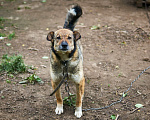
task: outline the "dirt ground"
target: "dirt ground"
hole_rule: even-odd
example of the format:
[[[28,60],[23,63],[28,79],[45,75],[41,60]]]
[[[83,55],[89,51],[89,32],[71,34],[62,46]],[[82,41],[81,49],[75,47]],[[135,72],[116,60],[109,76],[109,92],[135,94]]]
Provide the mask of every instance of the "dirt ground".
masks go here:
[[[131,1],[123,0],[48,0],[44,3],[39,0],[23,0],[27,2],[19,0],[1,0],[0,11],[0,16],[9,20],[6,22],[7,26],[3,29],[0,32],[10,33],[15,31],[16,37],[11,40],[6,39],[4,40],[0,40],[0,58],[4,54],[20,54],[24,56],[25,65],[32,65],[37,68],[34,72],[44,81],[44,84],[26,85],[18,84],[22,79],[29,75],[29,73],[16,75],[18,76],[11,79],[11,83],[7,83],[6,80],[11,78],[4,75],[0,75],[0,120],[72,120],[77,118],[74,115],[74,107],[70,106],[64,105],[64,113],[60,115],[55,115],[56,100],[54,96],[49,96],[52,91],[53,91],[50,83],[49,64],[49,59],[42,59],[43,56],[49,56],[50,44],[46,39],[46,37],[49,31],[55,31],[63,26],[67,11],[66,8],[70,8],[71,4],[78,3],[83,9],[83,14],[77,24],[76,28],[80,33],[82,37],[81,41],[84,51],[84,71],[86,80],[84,97],[83,102],[83,109],[90,108],[99,108],[110,104],[120,99],[122,93],[127,90],[130,84],[139,74],[142,70],[150,66],[150,25],[147,18],[145,8],[137,8]],[[114,105],[106,109],[99,110],[83,111],[83,116],[79,119],[88,120],[110,120],[111,115],[119,115],[118,120],[150,120],[150,70],[148,70],[135,82],[122,102]],[[63,97],[68,96],[63,85],[62,86],[62,91]],[[137,110],[135,106],[137,103],[144,105],[144,107]],[[75,89],[71,82],[70,84],[71,93],[75,93]],[[92,25],[99,26],[99,29],[91,30]],[[11,46],[7,46],[7,43],[11,43]]]

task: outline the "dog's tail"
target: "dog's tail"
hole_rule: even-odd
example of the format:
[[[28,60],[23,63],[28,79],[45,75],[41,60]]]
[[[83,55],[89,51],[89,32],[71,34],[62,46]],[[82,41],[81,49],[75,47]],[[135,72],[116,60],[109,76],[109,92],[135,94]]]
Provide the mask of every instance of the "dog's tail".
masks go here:
[[[75,27],[76,23],[78,20],[78,19],[82,14],[82,8],[78,5],[73,6],[71,9],[70,7],[70,11],[69,9],[66,17],[65,22],[63,29],[64,28],[69,29],[73,31],[74,27]]]

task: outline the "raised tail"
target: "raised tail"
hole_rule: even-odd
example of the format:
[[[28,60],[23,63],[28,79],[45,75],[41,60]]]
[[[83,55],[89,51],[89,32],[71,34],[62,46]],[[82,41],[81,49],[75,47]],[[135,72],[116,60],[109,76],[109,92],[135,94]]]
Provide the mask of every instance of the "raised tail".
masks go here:
[[[70,7],[70,11],[69,9],[66,17],[65,22],[63,29],[64,28],[69,29],[73,31],[74,27],[75,27],[76,23],[78,20],[78,19],[82,14],[82,8],[78,5],[73,6],[71,9]]]

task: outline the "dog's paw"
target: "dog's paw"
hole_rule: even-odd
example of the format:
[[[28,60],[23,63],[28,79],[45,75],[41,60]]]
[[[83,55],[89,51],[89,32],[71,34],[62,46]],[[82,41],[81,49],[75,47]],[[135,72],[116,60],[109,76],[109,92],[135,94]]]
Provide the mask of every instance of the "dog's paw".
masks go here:
[[[76,107],[75,114],[76,117],[79,118],[82,116],[82,108],[80,107]]]
[[[59,114],[63,113],[63,105],[62,104],[58,104],[56,110],[55,108],[55,113],[59,115]]]

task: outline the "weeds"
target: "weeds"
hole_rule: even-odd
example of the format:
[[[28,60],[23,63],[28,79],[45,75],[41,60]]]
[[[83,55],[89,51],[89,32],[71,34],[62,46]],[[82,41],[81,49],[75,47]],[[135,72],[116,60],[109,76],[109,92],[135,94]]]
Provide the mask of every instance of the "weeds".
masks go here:
[[[7,20],[2,17],[0,17],[0,23],[1,23],[6,21]]]
[[[25,84],[29,83],[33,84],[38,83],[45,83],[40,79],[42,78],[39,78],[35,73],[33,74],[28,77],[23,81],[19,82],[21,84]]]
[[[89,84],[91,80],[88,79],[87,82]]]
[[[110,119],[111,119],[115,120],[116,118],[116,116],[115,115],[111,115]]]
[[[0,37],[6,37],[6,35],[2,33],[0,33]]]
[[[0,29],[4,29],[4,25],[2,24],[7,20],[2,17],[0,17]],[[0,32],[0,37],[1,35],[1,34]],[[4,36],[2,36],[2,37],[6,37]]]
[[[1,33],[0,32],[0,37],[6,37],[10,40],[13,40],[11,39],[15,37],[15,32],[12,33],[7,36],[5,34]],[[0,28],[1,30],[1,25]]]
[[[9,74],[13,73],[11,74],[17,73],[15,74],[19,73],[22,73],[27,71],[27,66],[25,65],[21,55],[19,55],[15,56],[17,55],[9,56],[6,54],[4,55],[3,56],[1,60],[0,69],[0,74],[2,72],[11,73]]]
[[[76,96],[75,95],[70,93],[70,96],[69,97],[65,97],[63,100],[64,104],[71,106],[73,106],[71,105],[75,106]]]
[[[1,60],[0,69],[0,73],[5,72],[3,73],[7,73],[7,76],[12,79],[14,78],[14,75],[12,74],[15,74],[27,72],[27,71],[30,67],[30,69],[35,69],[31,67],[25,65],[21,55],[17,55],[9,56],[6,54],[5,56],[4,54]],[[38,82],[39,83],[44,83],[35,73],[26,78],[25,79],[25,80],[18,83],[22,84],[26,84],[29,83],[34,84]],[[8,83],[12,83],[10,82],[12,81],[7,79],[6,82]]]
[[[15,32],[12,33],[7,36],[5,34],[1,33],[0,32],[0,37],[6,37],[10,40],[13,40],[11,39],[15,37]],[[0,28],[1,30],[1,25]]]
[[[15,37],[15,32],[12,33],[8,35],[8,39],[10,39],[10,40]]]
[[[12,81],[7,79],[6,82],[8,83],[12,83],[10,82]]]

